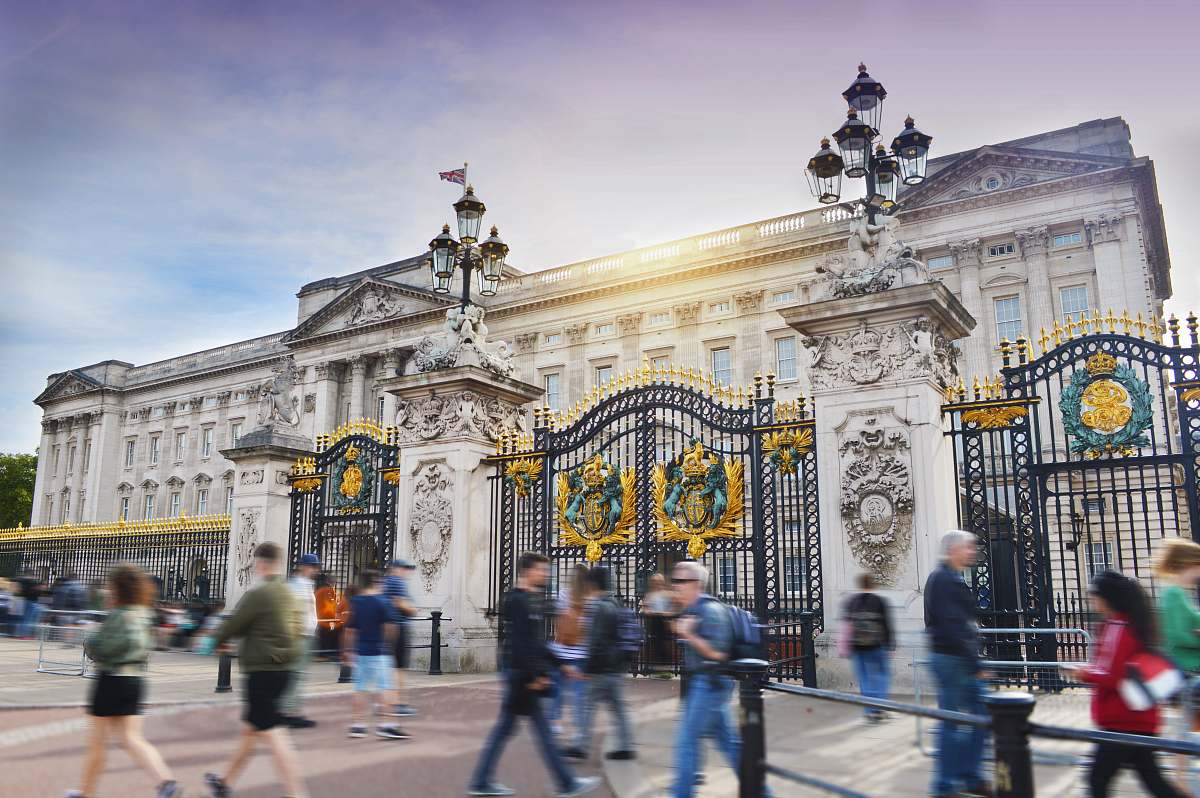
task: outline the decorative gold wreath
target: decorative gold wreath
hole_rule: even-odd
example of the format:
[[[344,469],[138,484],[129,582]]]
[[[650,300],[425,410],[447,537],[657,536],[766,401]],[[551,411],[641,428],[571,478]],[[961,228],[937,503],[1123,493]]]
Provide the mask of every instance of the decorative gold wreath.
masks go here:
[[[764,455],[766,455],[782,474],[791,475],[796,473],[798,458],[808,452],[813,447],[814,435],[813,427],[809,426],[804,428],[792,427],[770,433],[764,437],[762,446]]]
[[[655,517],[659,527],[660,538],[665,541],[688,541],[687,554],[694,559],[698,559],[707,551],[707,539],[741,537],[742,532],[740,523],[744,512],[744,500],[743,465],[740,461],[734,462],[725,459],[723,463],[728,493],[726,509],[717,526],[713,528],[703,528],[698,531],[681,527],[672,517],[668,516],[662,506],[666,497],[667,463],[657,463],[652,474],[652,494]]]
[[[519,498],[527,498],[530,494],[530,488],[541,476],[543,469],[541,458],[521,458],[510,462],[504,470],[505,481],[512,485]]]
[[[567,472],[560,472],[556,479],[556,507],[560,530],[559,541],[561,546],[586,546],[585,557],[589,562],[595,562],[601,559],[604,545],[628,543],[632,537],[636,516],[636,486],[634,469],[630,467],[621,472],[620,477],[622,489],[622,507],[621,514],[613,530],[604,535],[595,538],[587,536],[568,521],[565,514],[569,506],[571,497],[569,480]]]

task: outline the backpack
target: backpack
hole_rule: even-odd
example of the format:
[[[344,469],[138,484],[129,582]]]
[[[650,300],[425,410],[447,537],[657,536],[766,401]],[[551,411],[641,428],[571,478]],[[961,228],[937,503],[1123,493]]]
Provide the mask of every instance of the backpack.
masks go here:
[[[881,615],[882,611],[868,610],[865,605],[867,601],[867,594],[858,594],[851,602],[848,608],[850,627],[850,643],[854,649],[868,649],[882,647],[885,642],[885,638]]]
[[[757,619],[750,613],[740,608],[726,604],[713,597],[709,596],[704,600],[716,602],[725,607],[731,626],[731,646],[729,654],[729,661],[741,659],[766,659],[766,651],[759,623]]]
[[[618,605],[617,632],[616,646],[623,656],[632,657],[640,652],[644,641],[644,634],[642,626],[637,616],[632,609]]]

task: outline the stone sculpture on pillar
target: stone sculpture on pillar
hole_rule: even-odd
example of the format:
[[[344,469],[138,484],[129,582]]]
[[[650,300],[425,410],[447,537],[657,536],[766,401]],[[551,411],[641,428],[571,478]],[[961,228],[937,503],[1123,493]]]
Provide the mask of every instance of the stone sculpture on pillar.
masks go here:
[[[896,216],[886,216],[877,224],[870,223],[865,215],[851,220],[846,255],[833,257],[817,267],[818,272],[826,275],[826,296],[837,298],[860,296],[892,288],[931,282],[925,263],[916,258],[916,250],[898,238],[899,220]]]
[[[296,385],[301,381],[301,373],[292,356],[287,356],[272,368],[274,376],[262,384],[259,391],[257,422],[256,430],[271,429],[277,425],[294,429],[300,422],[299,404],[300,400],[295,391]]]
[[[406,369],[407,374],[422,373],[461,366],[479,366],[503,377],[510,377],[516,365],[512,361],[513,351],[507,342],[501,341],[491,344],[487,342],[488,329],[484,323],[484,309],[476,304],[453,307],[447,311],[443,330],[441,334],[425,336],[417,343],[414,355]]]

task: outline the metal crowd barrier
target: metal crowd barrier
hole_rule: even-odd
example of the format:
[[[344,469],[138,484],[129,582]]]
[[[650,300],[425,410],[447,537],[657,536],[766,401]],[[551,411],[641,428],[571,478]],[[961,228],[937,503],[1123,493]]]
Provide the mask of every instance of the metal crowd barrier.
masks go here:
[[[84,643],[97,618],[102,618],[104,614],[91,611],[73,611],[51,610],[46,612],[50,620],[37,626],[38,647],[37,651],[36,672],[55,675],[86,676],[92,675],[90,661],[84,650]]]

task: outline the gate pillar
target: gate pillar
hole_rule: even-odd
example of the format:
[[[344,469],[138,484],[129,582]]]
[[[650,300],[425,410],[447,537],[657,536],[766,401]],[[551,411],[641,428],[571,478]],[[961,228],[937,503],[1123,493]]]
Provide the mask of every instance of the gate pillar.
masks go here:
[[[410,584],[416,604],[425,612],[436,610],[442,612],[442,639],[447,645],[441,666],[448,671],[486,671],[496,668],[496,627],[487,614],[492,560],[501,554],[493,550],[490,477],[495,467],[484,459],[495,453],[497,437],[502,434],[528,434],[532,426],[526,422],[523,406],[543,395],[540,388],[476,366],[466,365],[389,378],[380,384],[395,397],[399,480],[395,551],[418,566]],[[415,651],[418,666],[429,652]]]
[[[803,350],[808,353],[807,374],[814,396],[818,461],[821,465],[820,504],[827,617],[837,617],[846,594],[855,590],[859,574],[870,572],[891,604],[900,634],[900,647],[923,640],[923,582],[938,562],[938,545],[942,533],[957,526],[957,481],[954,473],[952,445],[944,434],[941,409],[944,386],[957,380],[957,348],[952,342],[967,335],[976,322],[944,284],[934,280],[855,296],[841,296],[782,311],[785,321],[802,335]],[[820,658],[822,684],[849,684],[849,667],[832,655]],[[829,640],[818,642],[831,653]]]
[[[221,450],[221,454],[234,464],[234,491],[230,522],[230,539],[226,604],[230,610],[253,581],[253,549],[260,543],[272,540],[288,552],[290,509],[290,470],[297,458],[314,454],[311,441],[294,433],[268,427],[254,430],[237,439],[233,447]],[[284,563],[285,572],[290,571],[290,563]]]

